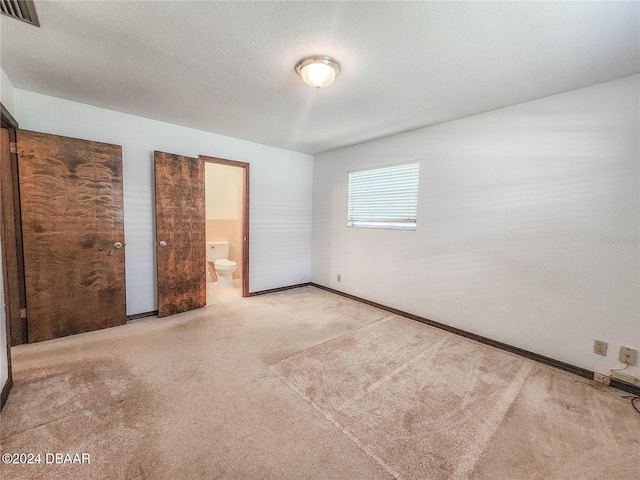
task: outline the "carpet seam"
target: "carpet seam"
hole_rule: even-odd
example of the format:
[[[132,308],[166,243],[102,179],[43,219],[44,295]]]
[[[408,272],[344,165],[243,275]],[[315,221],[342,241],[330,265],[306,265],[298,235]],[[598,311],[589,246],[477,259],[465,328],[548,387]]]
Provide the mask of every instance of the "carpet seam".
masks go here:
[[[268,368],[273,371],[278,377],[290,387],[301,397],[337,428],[359,448],[368,456],[382,467],[397,480],[403,480],[403,477],[373,452],[371,452],[344,426],[333,417],[330,413],[326,412],[310,398],[295,385],[277,372],[273,365]]]
[[[467,479],[475,469],[480,459],[481,455],[487,448],[505,417],[507,412],[518,396],[522,389],[525,381],[531,372],[534,363],[530,361],[525,361],[522,367],[515,375],[515,385],[506,389],[501,396],[503,405],[498,405],[486,418],[484,424],[486,428],[480,430],[475,440],[460,457],[457,467],[451,478],[457,480]],[[358,446],[363,451],[397,479],[402,480],[401,475],[397,472],[382,459],[372,451],[333,416],[329,409],[323,409],[292,382],[278,371],[276,366],[280,363],[317,348],[320,344],[274,364],[269,367],[276,374],[299,395],[331,422]],[[386,382],[395,375],[407,368],[410,364],[430,352],[436,351],[451,338],[458,336],[451,332],[447,332],[443,337],[374,383],[364,390],[335,409],[335,413],[340,413],[345,408]],[[391,316],[360,328],[358,330],[383,322],[388,322],[393,317],[403,318],[397,315]],[[476,343],[467,338],[461,340]],[[334,341],[330,340],[324,343]]]
[[[43,427],[45,427],[50,424],[53,423],[70,418],[72,418],[84,411],[88,411],[88,408],[83,408],[65,415],[34,426],[31,426],[22,430],[14,432],[8,432],[6,440],[7,440],[18,435]]]
[[[395,375],[405,369],[408,365],[434,348],[438,350],[441,345],[454,334],[448,333],[436,342],[430,345],[425,349],[391,372],[379,380],[375,382],[366,389],[361,392],[338,407],[337,410],[339,411],[351,404],[387,381]]]
[[[513,404],[521,391],[527,378],[533,369],[533,365],[527,361],[516,375],[517,386],[509,391],[508,388],[504,395],[510,397],[501,412],[499,407],[493,416],[495,420],[489,427],[491,431],[486,436],[479,435],[480,441],[475,443],[475,445],[483,444],[474,455],[472,448],[468,448],[466,453],[459,460],[458,466],[455,471],[452,478],[461,480],[468,479],[476,467],[483,453],[488,447],[503,421],[509,409]],[[491,420],[491,416],[487,416],[488,420],[484,424]]]
[[[313,346],[284,358],[273,363],[268,367],[272,367],[280,363],[294,358],[309,351],[339,339],[345,336],[358,331],[372,326],[377,324],[386,322],[395,317],[399,317],[398,315],[392,314],[388,316],[380,319],[368,324],[346,332],[338,336],[332,338]]]

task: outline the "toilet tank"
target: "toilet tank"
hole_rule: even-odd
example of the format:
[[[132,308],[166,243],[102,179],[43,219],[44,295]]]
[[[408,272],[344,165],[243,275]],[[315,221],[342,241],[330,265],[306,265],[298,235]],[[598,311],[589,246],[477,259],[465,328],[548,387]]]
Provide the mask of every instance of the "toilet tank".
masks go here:
[[[206,258],[208,262],[215,262],[215,260],[224,259],[228,259],[229,251],[229,241],[214,241],[212,242],[206,242]]]

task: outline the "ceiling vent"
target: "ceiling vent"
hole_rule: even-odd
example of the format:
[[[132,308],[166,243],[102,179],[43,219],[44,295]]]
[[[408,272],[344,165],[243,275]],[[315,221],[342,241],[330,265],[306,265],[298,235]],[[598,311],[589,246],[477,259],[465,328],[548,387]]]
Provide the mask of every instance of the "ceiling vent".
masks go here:
[[[0,0],[0,12],[6,15],[39,27],[40,26],[37,15],[35,10],[35,6],[32,0]]]

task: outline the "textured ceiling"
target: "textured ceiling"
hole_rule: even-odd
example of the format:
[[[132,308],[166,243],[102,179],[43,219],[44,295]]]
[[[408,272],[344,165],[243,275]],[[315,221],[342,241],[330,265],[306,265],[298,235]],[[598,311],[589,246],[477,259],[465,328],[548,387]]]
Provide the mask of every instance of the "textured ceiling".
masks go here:
[[[247,140],[313,154],[558,93],[640,72],[639,2],[198,2],[194,1],[160,2],[134,1],[47,2],[35,0],[41,29],[1,15],[1,66],[15,87]],[[296,61],[309,54],[330,54],[342,64],[342,72],[333,85],[318,92],[304,84],[294,71]]]

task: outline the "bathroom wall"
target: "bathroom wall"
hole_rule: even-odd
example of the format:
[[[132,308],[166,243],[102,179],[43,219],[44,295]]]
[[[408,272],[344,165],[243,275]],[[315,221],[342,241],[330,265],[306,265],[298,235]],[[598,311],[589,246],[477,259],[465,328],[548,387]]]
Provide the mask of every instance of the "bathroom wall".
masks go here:
[[[313,172],[313,156],[193,129],[18,89],[15,89],[16,119],[24,129],[122,145],[123,149],[123,169],[127,313],[131,315],[157,309],[154,210],[153,151],[158,150],[193,157],[204,155],[250,163],[250,266],[249,291],[253,292],[284,286],[308,282],[310,278],[312,178]]]
[[[321,284],[603,374],[622,366],[617,359],[620,345],[640,349],[639,247],[640,215],[639,157],[640,75],[636,75],[315,156],[314,164],[312,281]],[[420,158],[420,184],[417,231],[378,230],[346,227],[348,170]],[[608,357],[592,353],[595,338],[609,343]],[[630,374],[640,377],[638,365],[628,368]]]
[[[229,260],[237,262],[237,268],[233,275],[234,278],[242,278],[242,259],[243,185],[243,168],[207,162],[205,168],[206,222],[206,241],[214,241],[225,240],[230,242]]]

